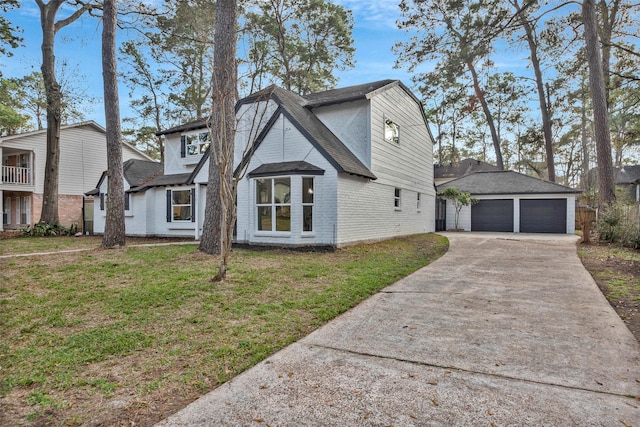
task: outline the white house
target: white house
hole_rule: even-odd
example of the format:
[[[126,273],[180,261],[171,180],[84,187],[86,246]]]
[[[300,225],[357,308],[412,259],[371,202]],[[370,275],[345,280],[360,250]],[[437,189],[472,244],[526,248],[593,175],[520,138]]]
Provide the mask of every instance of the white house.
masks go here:
[[[434,231],[435,193],[433,182],[432,140],[421,104],[405,85],[396,80],[386,80],[301,96],[275,86],[270,87],[239,101],[237,105],[237,130],[234,166],[237,179],[237,243],[272,245],[339,246],[351,243]],[[204,121],[196,121],[161,132],[165,137],[165,172],[136,186],[129,186],[129,214],[126,218],[127,235],[186,236],[201,237],[209,157],[209,132]],[[96,210],[94,230],[99,233],[104,230],[105,211]],[[94,192],[96,197],[106,193],[108,183],[105,178]]]
[[[2,162],[0,177],[0,211],[4,214],[0,229],[16,229],[32,225],[40,219],[44,186],[44,175],[46,159],[46,129],[2,137],[0,137],[0,158]],[[59,216],[61,225],[69,226],[75,222],[81,226],[84,194],[94,187],[102,172],[107,166],[105,129],[93,121],[88,121],[77,124],[62,126],[60,130],[59,197]],[[150,158],[130,145],[123,143],[123,160],[134,159],[152,160]]]
[[[438,194],[451,186],[470,194],[479,202],[470,206],[462,207],[458,220],[458,228],[468,231],[476,231],[573,234],[575,230],[575,208],[576,196],[582,191],[512,171],[492,171],[488,170],[469,174],[437,186]],[[455,228],[455,208],[452,201],[446,200],[446,229]]]

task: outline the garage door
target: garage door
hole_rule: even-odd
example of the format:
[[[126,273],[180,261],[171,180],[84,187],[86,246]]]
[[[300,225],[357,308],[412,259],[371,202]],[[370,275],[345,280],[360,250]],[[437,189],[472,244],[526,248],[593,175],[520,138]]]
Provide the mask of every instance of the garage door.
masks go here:
[[[513,232],[513,199],[492,199],[490,200],[482,200],[471,207],[471,231],[486,231]]]
[[[532,233],[566,233],[567,199],[520,199],[520,231]]]

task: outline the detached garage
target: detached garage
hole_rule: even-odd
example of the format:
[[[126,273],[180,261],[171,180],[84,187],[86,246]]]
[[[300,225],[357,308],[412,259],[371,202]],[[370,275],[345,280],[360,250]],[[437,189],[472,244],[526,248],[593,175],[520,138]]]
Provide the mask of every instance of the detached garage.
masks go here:
[[[471,193],[474,198],[478,199],[478,203],[462,208],[457,226],[467,231],[477,231],[574,234],[575,230],[575,198],[581,191],[512,171],[491,171],[489,172],[477,172],[448,182],[437,187],[438,194],[449,187],[455,187],[462,191]],[[447,201],[447,230],[455,227],[455,208],[451,201]]]

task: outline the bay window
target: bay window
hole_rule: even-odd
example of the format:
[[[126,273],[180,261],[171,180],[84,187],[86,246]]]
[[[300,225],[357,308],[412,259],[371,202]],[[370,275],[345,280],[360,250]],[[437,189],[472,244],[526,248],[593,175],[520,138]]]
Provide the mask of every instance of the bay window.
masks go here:
[[[256,180],[256,197],[257,219],[257,231],[264,231],[291,232],[291,179],[288,177],[281,178],[268,178]]]

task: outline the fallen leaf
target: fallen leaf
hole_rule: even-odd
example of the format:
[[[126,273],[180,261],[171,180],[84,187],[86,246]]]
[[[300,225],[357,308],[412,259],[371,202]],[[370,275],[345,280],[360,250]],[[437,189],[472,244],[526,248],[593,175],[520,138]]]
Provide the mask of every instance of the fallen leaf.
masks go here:
[[[446,370],[445,369],[444,374],[451,374],[451,370]]]
[[[258,423],[262,423],[263,421],[263,419],[261,418],[254,418],[253,421]]]
[[[594,381],[597,383],[597,384],[602,386],[603,384],[603,383],[597,380]]]
[[[231,405],[231,403],[227,401],[226,400],[225,405]]]
[[[291,377],[295,374],[293,372],[289,372],[288,375],[290,377]]]
[[[487,412],[488,415],[493,415],[493,413],[491,409],[488,409]]]
[[[631,425],[622,420],[618,420],[626,427],[632,427]]]
[[[368,419],[370,417],[370,413],[366,413],[368,414],[365,414],[363,418],[366,419]]]
[[[427,383],[434,386],[438,385],[438,382],[436,381],[430,381]]]
[[[411,414],[409,414],[409,417],[413,419],[417,419],[417,417]]]
[[[262,385],[258,388],[262,389],[266,389],[269,387],[266,385]]]

